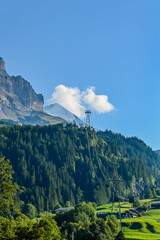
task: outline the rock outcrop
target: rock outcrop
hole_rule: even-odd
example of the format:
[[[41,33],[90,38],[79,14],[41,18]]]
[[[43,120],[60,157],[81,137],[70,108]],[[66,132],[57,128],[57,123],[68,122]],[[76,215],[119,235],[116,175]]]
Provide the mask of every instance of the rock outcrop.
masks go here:
[[[5,67],[5,63],[3,59],[1,57],[0,59],[0,119],[7,119],[22,123],[26,123],[39,124],[43,125],[43,123],[50,123],[50,119],[53,124],[53,117],[43,112],[43,108],[44,100],[42,94],[37,94],[33,89],[30,83],[20,76],[14,77],[16,76],[9,76],[6,71]],[[60,118],[58,119],[62,122],[64,120]]]
[[[5,71],[5,64],[4,60],[0,57],[0,70]]]

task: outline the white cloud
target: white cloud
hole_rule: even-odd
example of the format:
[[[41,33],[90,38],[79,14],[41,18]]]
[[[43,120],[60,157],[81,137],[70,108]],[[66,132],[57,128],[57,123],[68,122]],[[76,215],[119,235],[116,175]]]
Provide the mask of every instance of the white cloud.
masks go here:
[[[114,110],[114,106],[110,103],[108,101],[108,96],[104,95],[96,95],[94,91],[96,89],[93,87],[88,88],[85,92],[83,97],[83,101],[93,108],[96,112],[101,113],[109,112],[113,110]]]
[[[58,103],[76,115],[81,118],[83,118],[85,114],[85,109],[83,105],[81,103],[82,94],[78,88],[67,87],[63,85],[58,85],[55,89],[50,100],[48,100],[48,103],[51,104]]]
[[[98,113],[105,113],[114,110],[114,106],[110,103],[108,101],[108,96],[104,95],[96,95],[94,91],[96,91],[94,87],[87,88],[84,92],[80,91],[77,87],[73,88],[71,87],[67,87],[63,85],[58,85],[55,89],[53,93],[51,98],[47,102],[50,104],[58,103],[76,115],[80,118],[84,118],[85,114],[85,110],[87,108],[91,108],[95,110]],[[85,107],[82,105],[87,105],[85,109]]]

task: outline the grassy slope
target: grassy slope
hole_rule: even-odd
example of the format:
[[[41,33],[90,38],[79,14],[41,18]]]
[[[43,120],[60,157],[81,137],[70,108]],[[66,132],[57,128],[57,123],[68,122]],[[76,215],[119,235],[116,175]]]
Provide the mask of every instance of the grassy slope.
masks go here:
[[[141,239],[145,240],[149,239],[153,239],[160,240],[160,209],[151,209],[151,210],[145,213],[143,213],[142,217],[136,218],[134,218],[122,219],[123,232],[124,232],[126,239],[132,240],[132,239],[136,240]],[[97,207],[97,212],[110,212],[112,208],[112,204],[108,204]],[[122,212],[128,210],[131,205],[132,204],[126,203],[121,203],[121,210]],[[151,202],[149,203],[156,202],[160,202],[160,198],[155,198],[157,199],[146,199],[141,201],[144,202]],[[115,206],[116,206],[114,210],[115,213],[118,209],[118,205],[116,202]]]
[[[147,216],[143,216],[139,218],[137,218],[123,219],[122,222],[123,230],[127,239],[160,239],[160,223],[158,222],[157,221],[151,209],[152,215],[154,217]],[[160,216],[159,214],[159,218],[160,220]]]

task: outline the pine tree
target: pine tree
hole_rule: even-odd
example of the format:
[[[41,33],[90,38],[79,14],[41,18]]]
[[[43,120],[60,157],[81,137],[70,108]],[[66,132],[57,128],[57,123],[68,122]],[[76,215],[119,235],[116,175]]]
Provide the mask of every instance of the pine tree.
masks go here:
[[[15,209],[14,197],[18,188],[18,185],[12,181],[13,177],[12,175],[13,173],[9,160],[7,160],[4,158],[0,158],[0,214],[4,216],[9,216],[11,211]]]

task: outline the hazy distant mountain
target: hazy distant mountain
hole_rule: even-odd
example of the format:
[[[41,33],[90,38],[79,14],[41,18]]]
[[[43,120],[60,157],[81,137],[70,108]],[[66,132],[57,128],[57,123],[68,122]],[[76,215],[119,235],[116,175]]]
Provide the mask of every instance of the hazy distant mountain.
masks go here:
[[[53,116],[61,117],[61,118],[65,119],[70,122],[72,123],[76,123],[78,125],[85,124],[75,115],[59,104],[57,103],[53,104],[52,104],[44,107],[44,111],[49,114]]]
[[[6,71],[5,67],[5,63],[3,59],[1,57],[0,59],[0,119],[5,120],[11,120],[15,122],[15,123],[34,124],[44,125],[45,124],[53,124],[60,123],[64,121],[64,119],[58,117],[54,117],[47,114],[43,112],[43,108],[44,100],[42,94],[36,94],[29,82],[24,79],[20,76],[14,77],[16,76],[9,76]]]

